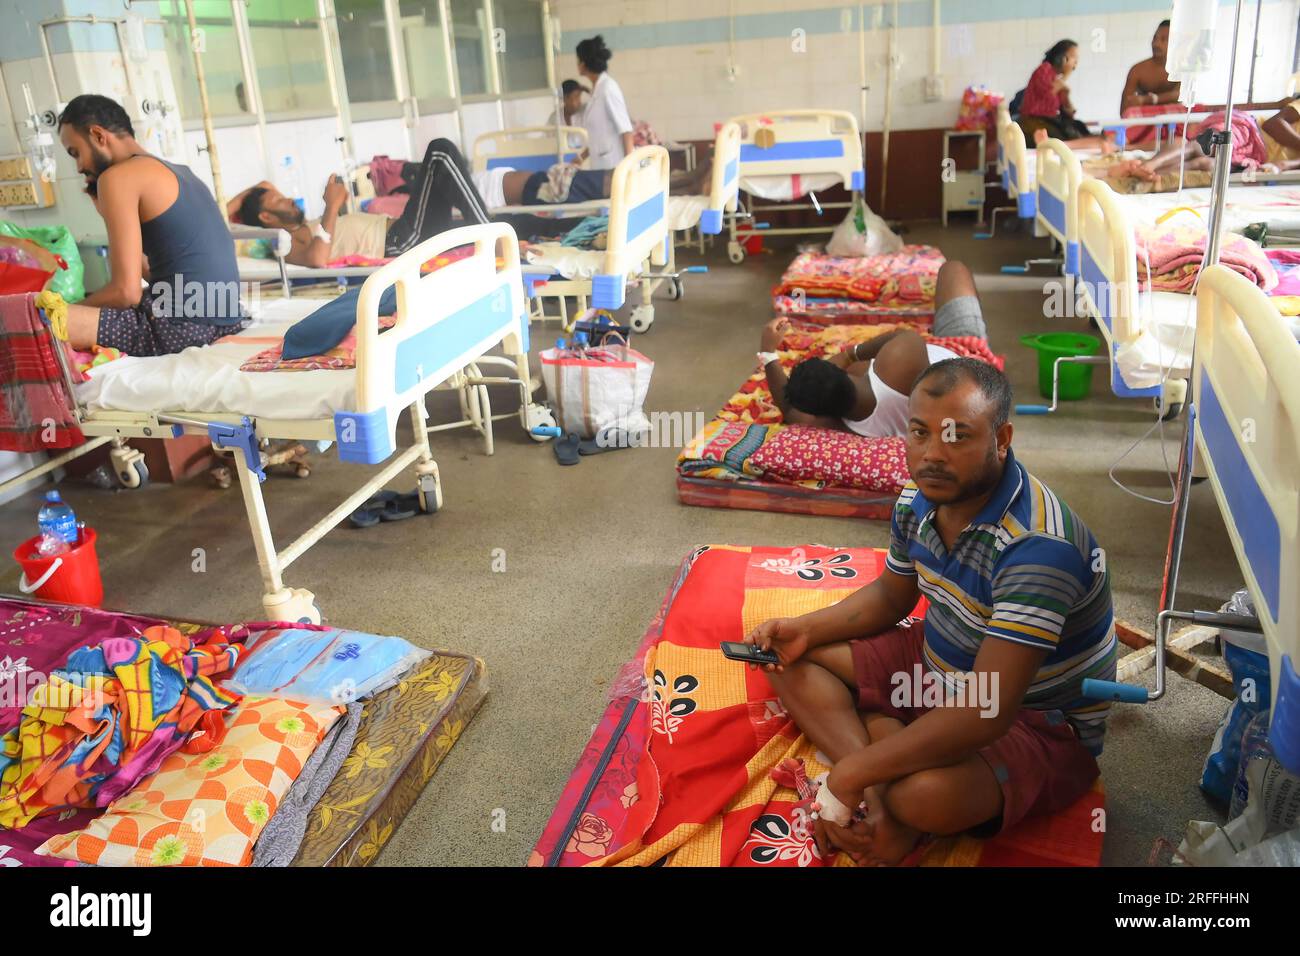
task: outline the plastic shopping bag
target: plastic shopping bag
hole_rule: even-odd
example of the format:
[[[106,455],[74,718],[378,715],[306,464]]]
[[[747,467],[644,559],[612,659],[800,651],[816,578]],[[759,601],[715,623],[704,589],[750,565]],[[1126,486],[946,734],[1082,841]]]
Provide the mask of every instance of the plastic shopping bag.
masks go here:
[[[645,355],[627,345],[609,345],[596,348],[567,349],[554,348],[541,351],[541,362],[544,382],[557,422],[564,432],[590,439],[607,430],[622,430],[630,436],[641,435],[649,429],[649,422],[643,411],[654,365]]]
[[[847,218],[837,226],[827,245],[827,254],[838,257],[867,257],[898,252],[903,246],[903,240],[889,228],[886,222],[869,208],[859,194]]]
[[[1226,804],[1230,802],[1241,759],[1241,745],[1246,726],[1259,712],[1270,708],[1271,685],[1269,660],[1263,635],[1224,629],[1220,633],[1224,643],[1224,655],[1233,679],[1237,695],[1221,720],[1202,771],[1201,787],[1206,792]],[[1247,591],[1242,588],[1220,609],[1224,612],[1254,617],[1255,612]]]
[[[70,231],[62,226],[24,228],[12,222],[0,220],[0,236],[21,240],[28,240],[50,253],[62,268],[54,269],[44,266],[45,270],[53,273],[46,288],[57,293],[68,303],[80,302],[85,296],[84,283],[84,266],[76,243]]]

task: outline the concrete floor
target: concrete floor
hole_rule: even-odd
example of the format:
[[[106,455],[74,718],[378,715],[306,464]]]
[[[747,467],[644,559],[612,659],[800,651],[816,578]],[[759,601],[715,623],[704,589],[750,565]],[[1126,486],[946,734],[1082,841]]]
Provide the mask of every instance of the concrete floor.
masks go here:
[[[510,421],[498,424],[496,457],[486,458],[476,437],[462,430],[433,436],[446,498],[440,514],[358,531],[344,524],[290,568],[287,584],[312,588],[330,622],[480,655],[489,665],[491,694],[384,852],[380,862],[392,865],[516,865],[524,862],[604,705],[608,682],[635,648],[684,554],[701,543],[885,546],[887,523],[680,506],[673,491],[674,448],[610,452],[565,469]],[[69,484],[64,495],[97,532],[109,607],[228,622],[262,616],[257,569],[237,490],[217,491],[200,479],[182,486],[153,485],[135,492],[106,492]],[[1095,397],[1045,417],[1017,418],[1015,446],[1020,458],[1087,521],[1110,557],[1118,617],[1148,629],[1153,625],[1170,509],[1129,498],[1107,478],[1108,467],[1155,421],[1149,407],[1112,398],[1099,377]],[[1144,864],[1157,837],[1178,839],[1187,820],[1216,815],[1197,788],[1200,766],[1226,701],[1171,672],[1168,696],[1154,705],[1119,707],[1112,718],[1102,765],[1108,794],[1107,864]],[[711,273],[690,276],[684,301],[659,303],[654,328],[634,343],[657,363],[647,409],[711,415],[751,371],[761,324],[770,317],[769,290],[794,253],[788,246],[733,267],[718,243],[706,258]],[[1017,340],[1025,332],[1083,327],[1079,321],[1043,318],[1043,279],[1000,276],[999,266],[1043,253],[1043,243],[1015,235],[974,242],[968,223],[943,230],[934,224],[913,227],[906,241],[934,243],[975,271],[994,349],[1008,355],[1008,372],[1020,398],[1033,401],[1036,360]],[[1209,487],[1195,487],[1179,606],[1217,607],[1241,580]],[[349,492],[361,470],[326,454],[307,481],[275,477],[264,486],[274,531],[288,540]],[[1133,488],[1157,498],[1169,493],[1155,436],[1133,450],[1120,475]],[[0,541],[18,541],[33,529],[39,496],[33,492],[0,509]],[[556,337],[551,324],[534,330],[534,349]],[[15,593],[17,574],[4,570],[0,590]],[[192,571],[194,548],[205,549],[206,571]],[[495,549],[504,549],[506,571],[492,572]],[[1182,421],[1168,429],[1171,459]],[[505,832],[492,829],[498,810],[505,810]],[[498,409],[511,408],[509,392],[497,394]],[[434,420],[447,405],[430,402]]]

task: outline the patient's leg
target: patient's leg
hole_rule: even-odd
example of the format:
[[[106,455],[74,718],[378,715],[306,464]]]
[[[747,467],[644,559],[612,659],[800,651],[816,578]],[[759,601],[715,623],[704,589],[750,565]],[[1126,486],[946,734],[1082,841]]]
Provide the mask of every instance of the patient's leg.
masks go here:
[[[468,167],[456,146],[447,139],[435,139],[430,142],[410,189],[411,196],[400,218],[388,225],[385,254],[396,257],[421,242],[450,228],[452,207],[460,211],[466,223],[488,223],[490,219],[486,204],[473,184]]]
[[[100,311],[98,307],[69,304],[67,308],[67,327],[69,344],[76,349],[88,350],[94,347],[98,330]]]
[[[867,746],[871,739],[856,706],[856,681],[851,647],[846,641],[815,648],[781,672],[767,673],[768,679],[787,711],[803,733],[833,763]]]

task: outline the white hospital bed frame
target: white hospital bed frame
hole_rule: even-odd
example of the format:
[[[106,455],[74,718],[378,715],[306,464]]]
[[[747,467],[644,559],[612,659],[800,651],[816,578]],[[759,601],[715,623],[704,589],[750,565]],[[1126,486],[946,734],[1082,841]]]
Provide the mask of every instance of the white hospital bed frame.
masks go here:
[[[563,311],[563,297],[576,296],[579,303],[579,314],[586,311],[588,299],[592,308],[614,311],[624,305],[628,281],[635,281],[639,287],[641,300],[633,309],[629,324],[638,332],[645,332],[654,321],[653,293],[659,282],[677,278],[675,273],[650,270],[646,264],[664,270],[674,253],[667,218],[669,174],[669,155],[662,146],[643,146],[628,154],[614,169],[608,206],[609,220],[606,249],[600,255],[602,262],[600,270],[589,278],[537,278],[525,275],[528,295],[532,297],[559,297]],[[593,254],[583,250],[573,250],[579,254]]]
[[[264,586],[263,607],[271,620],[320,622],[313,592],[285,586],[284,570],[401,472],[414,465],[421,510],[435,513],[443,502],[439,473],[429,444],[427,427],[426,394],[483,364],[500,364],[514,373],[510,378],[479,378],[478,385],[515,383],[521,390],[521,405],[516,417],[535,440],[555,423],[548,409],[532,403],[528,359],[529,337],[515,233],[505,224],[464,226],[435,236],[375,271],[361,287],[357,310],[355,409],[337,411],[329,418],[280,420],[176,408],[142,412],[91,411],[77,401],[62,349],[57,349],[80,429],[97,444],[135,437],[178,437],[185,433],[207,435],[216,447],[232,450]],[[278,551],[272,538],[260,484],[263,478],[258,445],[263,438],[336,441],[341,460],[374,465],[388,463],[300,537]],[[421,265],[446,250],[472,244],[474,255],[422,276]],[[380,336],[378,307],[382,293],[396,286],[396,324]],[[404,409],[410,413],[413,443],[399,452],[396,441],[397,421]],[[494,416],[471,392],[462,392],[462,408],[471,403],[470,417]],[[56,466],[49,462],[12,480],[25,481]],[[498,344],[504,347],[506,358],[484,354]],[[503,265],[497,266],[497,243],[504,244]]]
[[[741,191],[748,177],[836,174],[851,193],[865,192],[865,172],[861,137],[856,118],[848,111],[815,109],[792,109],[734,116],[727,122],[738,124],[741,132],[739,173]],[[827,209],[850,209],[853,202],[820,203],[810,191],[811,203],[788,202],[759,206],[754,199],[729,214],[729,259],[737,265],[747,256],[737,227],[740,219],[753,219],[758,213],[815,209],[820,216]],[[755,222],[754,227],[769,235],[805,235],[831,233],[838,223],[826,226],[774,228]],[[769,146],[760,145],[755,139],[761,131],[770,131],[775,139]]]
[[[499,166],[509,166],[515,169],[533,172],[543,172],[556,163],[578,163],[580,154],[587,149],[588,136],[584,127],[552,126],[517,127],[486,133],[476,138],[472,148],[471,169],[477,173]],[[572,139],[579,139],[579,145],[573,146],[568,142]]]
[[[1156,627],[1156,688],[1093,681],[1084,694],[1134,702],[1159,699],[1164,693],[1164,657],[1167,627],[1174,620],[1264,633],[1270,661],[1272,714],[1269,739],[1277,758],[1293,774],[1300,775],[1300,485],[1300,345],[1276,307],[1258,287],[1226,267],[1214,264],[1203,271],[1198,288],[1191,424],[1194,429],[1194,454],[1207,474],[1255,608],[1257,620],[1214,612],[1163,610]],[[1175,593],[1183,533],[1176,516],[1171,545],[1169,592]]]
[[[1028,404],[1015,406],[1019,414],[1049,414],[1059,407],[1056,393],[1060,364],[1069,362],[1109,366],[1111,391],[1119,398],[1151,399],[1156,410],[1166,419],[1173,418],[1182,410],[1186,396],[1186,378],[1168,375],[1162,383],[1147,387],[1132,388],[1124,380],[1116,356],[1119,350],[1132,344],[1143,333],[1143,304],[1155,309],[1155,300],[1142,301],[1137,276],[1137,255],[1132,225],[1109,186],[1101,180],[1087,179],[1079,187],[1077,205],[1078,252],[1077,296],[1086,311],[1095,318],[1104,343],[1105,356],[1058,357],[1054,371],[1051,406]]]

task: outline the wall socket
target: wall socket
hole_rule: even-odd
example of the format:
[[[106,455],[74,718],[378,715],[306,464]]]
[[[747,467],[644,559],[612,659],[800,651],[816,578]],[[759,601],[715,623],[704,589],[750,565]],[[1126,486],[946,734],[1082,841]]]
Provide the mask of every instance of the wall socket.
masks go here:
[[[54,204],[54,192],[48,183],[22,182],[0,184],[0,207],[46,207]]]
[[[944,96],[944,76],[935,74],[926,76],[924,80],[924,97],[927,102],[932,102],[942,100]]]

